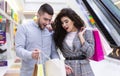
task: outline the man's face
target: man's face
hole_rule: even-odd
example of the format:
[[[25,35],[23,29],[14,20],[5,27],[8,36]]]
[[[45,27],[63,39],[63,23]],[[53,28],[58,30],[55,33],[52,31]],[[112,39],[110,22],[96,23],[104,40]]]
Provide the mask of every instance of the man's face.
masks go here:
[[[38,17],[38,24],[41,29],[43,29],[47,26],[46,25],[50,24],[52,17],[52,15],[50,15],[47,13],[41,13],[43,14],[39,14]]]

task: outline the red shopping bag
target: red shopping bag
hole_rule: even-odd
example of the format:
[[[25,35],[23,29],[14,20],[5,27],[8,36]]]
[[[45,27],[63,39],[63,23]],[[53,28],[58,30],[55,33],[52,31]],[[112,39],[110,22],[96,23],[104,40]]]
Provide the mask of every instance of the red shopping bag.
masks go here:
[[[100,37],[100,35],[97,29],[94,29],[93,32],[95,44],[94,51],[94,55],[90,58],[95,61],[100,61],[104,59],[104,54],[102,45]]]

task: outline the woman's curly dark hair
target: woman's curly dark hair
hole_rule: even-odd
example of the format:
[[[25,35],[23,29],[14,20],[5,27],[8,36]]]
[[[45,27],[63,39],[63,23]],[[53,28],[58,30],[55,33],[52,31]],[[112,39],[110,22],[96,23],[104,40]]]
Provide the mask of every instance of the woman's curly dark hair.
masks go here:
[[[63,47],[63,45],[62,44],[65,37],[67,33],[65,29],[63,29],[61,19],[63,17],[67,17],[73,21],[74,22],[74,26],[79,29],[82,29],[80,28],[84,26],[84,21],[80,18],[81,17],[77,15],[76,12],[69,8],[65,8],[63,9],[62,9],[55,19],[54,23],[53,24],[54,28],[54,32],[53,36],[56,46],[60,49],[64,48]]]

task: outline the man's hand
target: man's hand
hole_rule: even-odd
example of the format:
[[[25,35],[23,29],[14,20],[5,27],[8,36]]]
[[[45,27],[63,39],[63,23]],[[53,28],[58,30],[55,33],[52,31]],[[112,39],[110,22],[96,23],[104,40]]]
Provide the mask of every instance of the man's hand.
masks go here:
[[[41,51],[39,49],[35,49],[32,53],[32,58],[38,60],[39,57],[40,59],[40,55],[39,55]]]

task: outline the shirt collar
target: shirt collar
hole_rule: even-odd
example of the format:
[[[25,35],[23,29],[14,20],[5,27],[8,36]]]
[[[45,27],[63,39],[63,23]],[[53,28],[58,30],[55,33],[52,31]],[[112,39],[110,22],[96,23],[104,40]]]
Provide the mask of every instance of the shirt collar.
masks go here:
[[[39,28],[39,26],[34,20],[33,23],[34,26]]]

